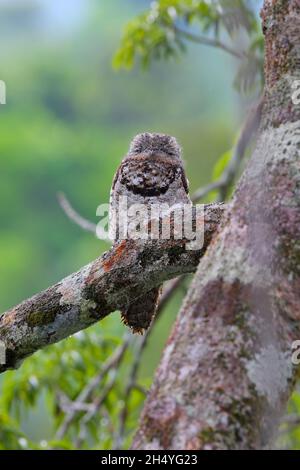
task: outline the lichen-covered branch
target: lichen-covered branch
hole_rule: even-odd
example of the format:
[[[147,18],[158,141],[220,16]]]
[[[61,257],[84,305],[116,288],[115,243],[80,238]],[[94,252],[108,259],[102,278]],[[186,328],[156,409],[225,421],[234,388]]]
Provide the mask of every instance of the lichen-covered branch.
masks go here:
[[[224,209],[222,204],[205,205],[204,213],[205,227],[203,248],[199,250],[186,250],[185,240],[160,240],[149,242],[138,240],[124,240],[115,245],[112,249],[76,273],[72,274],[60,282],[9,310],[0,317],[0,341],[6,346],[6,363],[0,366],[0,373],[8,369],[17,367],[22,360],[36,351],[61,340],[74,333],[87,327],[100,320],[113,311],[126,307],[134,300],[165,281],[183,274],[195,271],[201,257],[205,251],[219,225]]]
[[[262,15],[266,46],[265,76],[266,84],[260,130],[255,150],[227,211],[221,229],[209,247],[199,266],[191,287],[164,351],[153,385],[143,411],[139,428],[133,442],[134,449],[256,449],[269,446],[280,416],[285,407],[296,377],[297,369],[292,362],[292,342],[300,338],[300,106],[292,101],[292,81],[300,77],[300,0],[265,0]]]

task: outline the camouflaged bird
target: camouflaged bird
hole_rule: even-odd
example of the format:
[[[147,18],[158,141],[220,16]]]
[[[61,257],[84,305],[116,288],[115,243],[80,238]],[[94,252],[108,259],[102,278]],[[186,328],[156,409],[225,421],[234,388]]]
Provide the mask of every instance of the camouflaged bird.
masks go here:
[[[191,203],[188,193],[188,182],[186,178],[181,155],[181,149],[175,138],[167,135],[155,133],[143,133],[136,136],[131,143],[128,153],[122,161],[114,177],[110,197],[110,226],[114,226],[116,231],[114,235],[116,244],[120,238],[119,228],[120,220],[117,209],[120,197],[127,196],[127,208],[134,204],[143,204],[149,206],[153,204],[161,204],[166,203],[171,206]],[[156,287],[140,297],[121,312],[122,320],[135,332],[142,333],[149,327],[157,309],[161,288]],[[126,224],[130,224],[130,219],[126,218]]]

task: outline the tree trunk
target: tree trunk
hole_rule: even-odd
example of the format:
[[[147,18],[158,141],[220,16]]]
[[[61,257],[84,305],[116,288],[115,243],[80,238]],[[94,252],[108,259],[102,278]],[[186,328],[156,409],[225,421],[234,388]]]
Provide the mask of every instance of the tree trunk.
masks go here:
[[[139,429],[133,441],[133,449],[255,449],[269,446],[280,416],[285,407],[295,381],[297,369],[292,363],[292,342],[300,338],[300,127],[300,105],[294,104],[292,98],[292,83],[300,76],[300,0],[266,0],[261,14],[266,47],[265,68],[265,90],[261,125],[255,150],[224,218],[221,230],[215,237],[200,264],[191,287],[166,346],[151,390],[142,414]]]

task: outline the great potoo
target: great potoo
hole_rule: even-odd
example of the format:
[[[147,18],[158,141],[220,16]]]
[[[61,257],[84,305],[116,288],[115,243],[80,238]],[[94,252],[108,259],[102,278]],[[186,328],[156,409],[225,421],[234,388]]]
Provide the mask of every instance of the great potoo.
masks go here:
[[[137,204],[143,204],[149,209],[151,205],[166,204],[172,206],[191,203],[188,193],[188,185],[181,156],[181,149],[175,138],[167,135],[155,133],[143,133],[136,136],[131,143],[128,152],[122,161],[114,177],[110,197],[110,225],[115,227],[115,244],[122,238],[121,232],[124,228],[124,223],[129,225],[132,221],[127,211],[126,220],[120,208],[120,200],[126,196],[127,208]],[[156,311],[161,291],[160,287],[155,287],[129,305],[121,313],[123,321],[135,332],[142,332],[148,328]]]

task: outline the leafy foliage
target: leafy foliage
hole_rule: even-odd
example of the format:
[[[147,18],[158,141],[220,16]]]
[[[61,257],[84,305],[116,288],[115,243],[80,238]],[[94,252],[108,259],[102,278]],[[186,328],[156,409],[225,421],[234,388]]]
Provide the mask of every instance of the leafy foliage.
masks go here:
[[[245,0],[158,0],[151,3],[149,10],[143,13],[129,22],[126,28],[121,45],[114,58],[115,68],[124,67],[130,69],[138,60],[143,67],[148,67],[153,61],[158,59],[165,60],[173,57],[177,57],[186,50],[187,41],[192,41],[217,47],[226,50],[241,60],[238,72],[234,81],[235,87],[241,91],[252,90],[262,79],[262,65],[263,43],[255,13]],[[241,36],[243,31],[246,32],[248,47],[244,50],[235,49],[223,42],[227,40],[234,41],[238,34]]]
[[[7,448],[62,448],[69,449],[77,447],[111,449],[118,435],[119,417],[122,411],[128,368],[133,359],[133,346],[129,346],[116,370],[112,367],[104,373],[102,378],[91,391],[84,403],[85,408],[76,410],[72,419],[62,435],[48,440],[36,441],[30,440],[26,434],[21,432],[18,427],[24,418],[24,410],[28,413],[38,406],[41,396],[51,418],[51,436],[55,436],[62,423],[72,413],[72,403],[76,401],[82,392],[94,379],[101,371],[107,361],[123,342],[121,331],[112,335],[112,320],[107,320],[106,325],[99,325],[77,334],[65,341],[36,354],[30,361],[26,361],[18,372],[10,372],[6,374],[0,399],[0,420],[2,424],[1,428],[0,441]],[[127,410],[131,418],[124,437],[127,438],[133,430],[133,425],[144,396],[137,388],[132,394]],[[93,406],[98,398],[106,388],[101,405],[91,413],[91,418],[85,422],[86,415]],[[76,444],[81,433],[85,436],[83,442]],[[110,388],[106,386],[111,380],[114,385]]]

